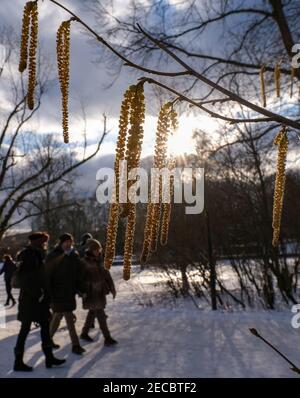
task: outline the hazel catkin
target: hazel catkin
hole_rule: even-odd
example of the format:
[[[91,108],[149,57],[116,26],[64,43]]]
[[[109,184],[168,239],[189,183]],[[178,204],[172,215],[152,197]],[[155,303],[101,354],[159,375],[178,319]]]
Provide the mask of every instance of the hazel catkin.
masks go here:
[[[281,61],[280,61],[276,63],[274,71],[274,76],[275,84],[276,94],[277,98],[280,98],[281,80],[281,71],[280,67],[281,65]]]
[[[28,64],[28,76],[27,101],[27,105],[30,110],[34,110],[34,97],[36,82],[36,73],[37,63],[36,59],[38,40],[38,5],[37,1],[30,1],[25,4],[23,12],[22,27],[20,50],[19,70],[22,74],[26,70]],[[29,44],[29,50],[28,47],[28,42]]]
[[[283,205],[284,193],[286,176],[285,178],[286,159],[288,148],[288,138],[286,132],[286,127],[284,126],[280,131],[276,137],[274,143],[278,148],[278,152],[276,174],[274,193],[273,204],[273,219],[272,223],[273,231],[273,239],[272,243],[274,247],[278,245],[280,233],[281,218]]]
[[[37,63],[36,58],[38,39],[38,6],[36,1],[32,6],[31,13],[31,26],[30,35],[29,54],[29,58],[28,71],[29,69],[28,82],[27,103],[30,110],[34,110],[34,97],[36,82],[36,73]]]
[[[62,22],[57,32],[57,47],[56,45],[57,57],[58,73],[61,93],[62,109],[62,123],[64,142],[67,143],[69,142],[69,122],[68,124],[69,116],[68,104],[69,100],[69,90],[70,68],[70,26],[71,20]]]
[[[25,4],[23,12],[22,27],[20,50],[19,70],[21,73],[26,70],[27,66],[28,54],[28,43],[30,34],[30,30],[31,12],[33,5],[34,1],[30,1]]]
[[[119,121],[119,131],[116,148],[116,153],[114,169],[115,173],[115,183],[114,196],[110,205],[107,230],[105,255],[104,264],[106,269],[110,269],[115,255],[115,249],[119,217],[119,202],[120,200],[119,195],[120,173],[120,161],[124,160],[125,156],[127,132],[128,130],[132,99],[135,86],[130,86],[126,91],[121,106]]]
[[[139,166],[144,131],[143,126],[145,115],[144,90],[143,84],[139,83],[129,88],[125,93],[121,108],[119,120],[119,132],[116,151],[115,166],[115,203],[110,204],[110,210],[107,231],[107,240],[104,265],[107,269],[111,267],[115,253],[115,247],[120,211],[120,181],[120,161],[127,160],[128,171]],[[135,224],[136,216],[136,204],[131,202],[127,195],[127,202],[122,205],[122,211],[127,220],[125,235],[123,279],[128,280],[130,276],[134,243]],[[133,184],[126,181],[127,189]]]
[[[264,75],[265,71],[265,65],[262,65],[260,69],[260,86],[261,96],[262,106],[265,107],[266,107],[266,100],[265,83]]]

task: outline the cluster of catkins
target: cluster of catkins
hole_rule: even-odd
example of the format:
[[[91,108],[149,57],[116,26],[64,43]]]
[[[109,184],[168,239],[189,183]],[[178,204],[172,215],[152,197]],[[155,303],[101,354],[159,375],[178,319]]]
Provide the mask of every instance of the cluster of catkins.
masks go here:
[[[141,257],[141,263],[145,263],[149,258],[151,252],[155,252],[157,249],[159,237],[161,245],[165,245],[167,242],[171,210],[171,197],[173,190],[173,176],[170,177],[169,194],[168,201],[162,200],[166,193],[162,191],[162,176],[160,175],[156,182],[157,183],[152,193],[151,200],[148,204],[147,209],[146,221],[144,231],[143,247]],[[173,110],[172,103],[166,103],[161,107],[158,119],[153,166],[158,172],[165,167],[171,170],[175,167],[175,159],[173,158],[167,159],[167,146],[169,137],[171,130],[175,130],[178,124],[177,113]]]
[[[119,123],[119,134],[117,142],[115,165],[115,187],[113,200],[110,206],[106,243],[105,260],[104,264],[108,270],[111,266],[114,258],[117,233],[119,218],[121,216],[127,219],[125,237],[123,278],[128,281],[130,274],[133,252],[136,216],[136,205],[128,200],[123,204],[120,203],[119,191],[120,177],[120,161],[126,160],[128,174],[133,169],[139,167],[144,132],[143,127],[145,116],[144,88],[142,82],[129,87],[125,93],[121,108]],[[130,186],[135,181],[131,181],[126,188],[129,193]]]
[[[110,206],[106,240],[106,245],[104,265],[108,270],[111,266],[115,255],[115,250],[118,226],[120,217],[126,218],[127,221],[125,235],[123,279],[128,280],[130,277],[131,267],[134,244],[134,238],[136,219],[136,204],[130,200],[130,188],[136,181],[129,179],[126,181],[127,187],[127,199],[124,203],[120,201],[120,187],[122,183],[121,178],[120,162],[126,160],[127,174],[139,166],[144,132],[143,127],[145,116],[145,107],[143,86],[142,82],[129,87],[125,93],[121,107],[119,122],[119,133],[117,143],[114,170],[115,168],[115,187],[113,194],[112,202]],[[171,210],[170,200],[166,203],[162,203],[162,198],[163,194],[161,180],[160,178],[157,190],[158,202],[152,201],[148,203],[146,222],[144,234],[144,238],[142,258],[146,261],[150,251],[156,250],[159,233],[160,230],[160,241],[162,245],[166,244],[168,234]],[[166,167],[172,170],[175,166],[175,159],[171,157],[167,159],[167,147],[169,135],[171,131],[176,129],[178,124],[177,114],[173,109],[172,103],[167,103],[162,106],[159,114],[155,145],[154,164],[153,166],[159,170]],[[169,196],[173,190],[173,179],[171,176]]]
[[[266,98],[266,94],[265,75],[266,69],[265,65],[262,65],[260,69],[260,85],[261,97],[262,107],[266,107],[267,103]],[[281,65],[281,61],[280,61],[276,63],[274,70],[274,77],[276,96],[278,98],[280,98],[281,90],[281,71],[280,67]],[[291,71],[290,94],[291,99],[293,95],[293,87],[295,72],[294,68],[292,66]]]
[[[286,160],[288,148],[288,138],[286,132],[286,128],[284,125],[274,140],[274,144],[278,146],[278,153],[276,175],[274,194],[273,205],[273,220],[272,224],[273,230],[273,246],[277,246],[279,242],[280,231],[281,217],[282,212],[284,195],[285,187],[285,176]]]
[[[36,83],[36,59],[38,36],[38,6],[37,1],[30,1],[25,4],[23,14],[22,26],[21,41],[20,51],[19,70],[21,73],[25,71],[28,65],[28,79],[27,102],[28,108],[33,111],[34,107],[34,94]],[[29,50],[28,47],[28,42],[29,44]]]
[[[28,108],[33,111],[34,107],[34,94],[36,83],[36,74],[37,64],[36,60],[38,37],[38,0],[34,1],[29,1],[25,4],[23,14],[21,40],[20,52],[19,69],[21,73],[25,71],[28,65],[29,74],[28,79],[27,102]],[[57,33],[57,54],[58,72],[62,98],[62,122],[64,141],[66,144],[69,140],[68,123],[68,102],[69,84],[70,48],[70,24],[71,20],[62,22]]]

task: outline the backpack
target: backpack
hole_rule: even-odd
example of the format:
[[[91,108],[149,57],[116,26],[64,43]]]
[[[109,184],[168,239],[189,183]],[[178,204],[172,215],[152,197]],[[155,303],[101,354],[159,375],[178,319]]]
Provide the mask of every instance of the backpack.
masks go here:
[[[20,289],[21,287],[20,269],[23,262],[22,255],[23,250],[17,254],[16,270],[14,272],[11,279],[11,287],[15,289]]]

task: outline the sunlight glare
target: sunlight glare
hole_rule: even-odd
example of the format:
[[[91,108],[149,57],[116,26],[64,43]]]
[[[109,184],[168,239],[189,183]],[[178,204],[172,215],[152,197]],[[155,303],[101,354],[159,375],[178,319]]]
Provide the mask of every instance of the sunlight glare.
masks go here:
[[[192,115],[186,116],[187,115],[182,115],[179,120],[179,126],[177,131],[170,137],[168,146],[168,150],[169,154],[173,154],[175,156],[179,156],[179,155],[195,153],[195,143],[193,139],[193,134],[194,130],[198,129],[202,129],[208,132],[213,133],[216,127],[215,121],[211,118],[204,116],[198,116],[196,117]]]

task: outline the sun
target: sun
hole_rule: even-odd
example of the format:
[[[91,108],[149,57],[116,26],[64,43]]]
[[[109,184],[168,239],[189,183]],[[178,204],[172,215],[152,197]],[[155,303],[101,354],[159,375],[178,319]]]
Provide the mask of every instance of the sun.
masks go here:
[[[168,149],[169,154],[173,154],[174,156],[178,156],[186,154],[190,154],[195,153],[195,142],[193,138],[193,133],[196,129],[200,129],[204,130],[209,133],[213,134],[216,129],[216,122],[212,118],[204,116],[182,115],[179,120],[179,126],[176,132],[169,138]]]
[[[170,155],[177,156],[191,153],[195,152],[194,141],[193,143],[192,135],[192,131],[186,131],[178,129],[169,139],[168,146],[168,152]]]
[[[184,157],[185,154],[196,154],[196,144],[193,138],[193,133],[196,129],[200,129],[209,134],[215,135],[215,133],[218,127],[217,123],[213,118],[203,115],[195,115],[192,114],[188,115],[180,115],[178,128],[173,135],[169,137],[168,144],[168,155],[172,155],[176,157]],[[144,130],[145,132],[145,136],[142,153],[142,157],[152,156],[156,139],[155,135],[157,128],[157,117],[148,115],[145,120]]]
[[[179,125],[177,130],[172,135],[169,139],[168,146],[168,151],[170,155],[177,156],[183,155],[186,153],[193,153],[195,150],[195,146],[194,141],[192,137],[193,131],[196,127],[194,119],[183,116],[179,117]]]

